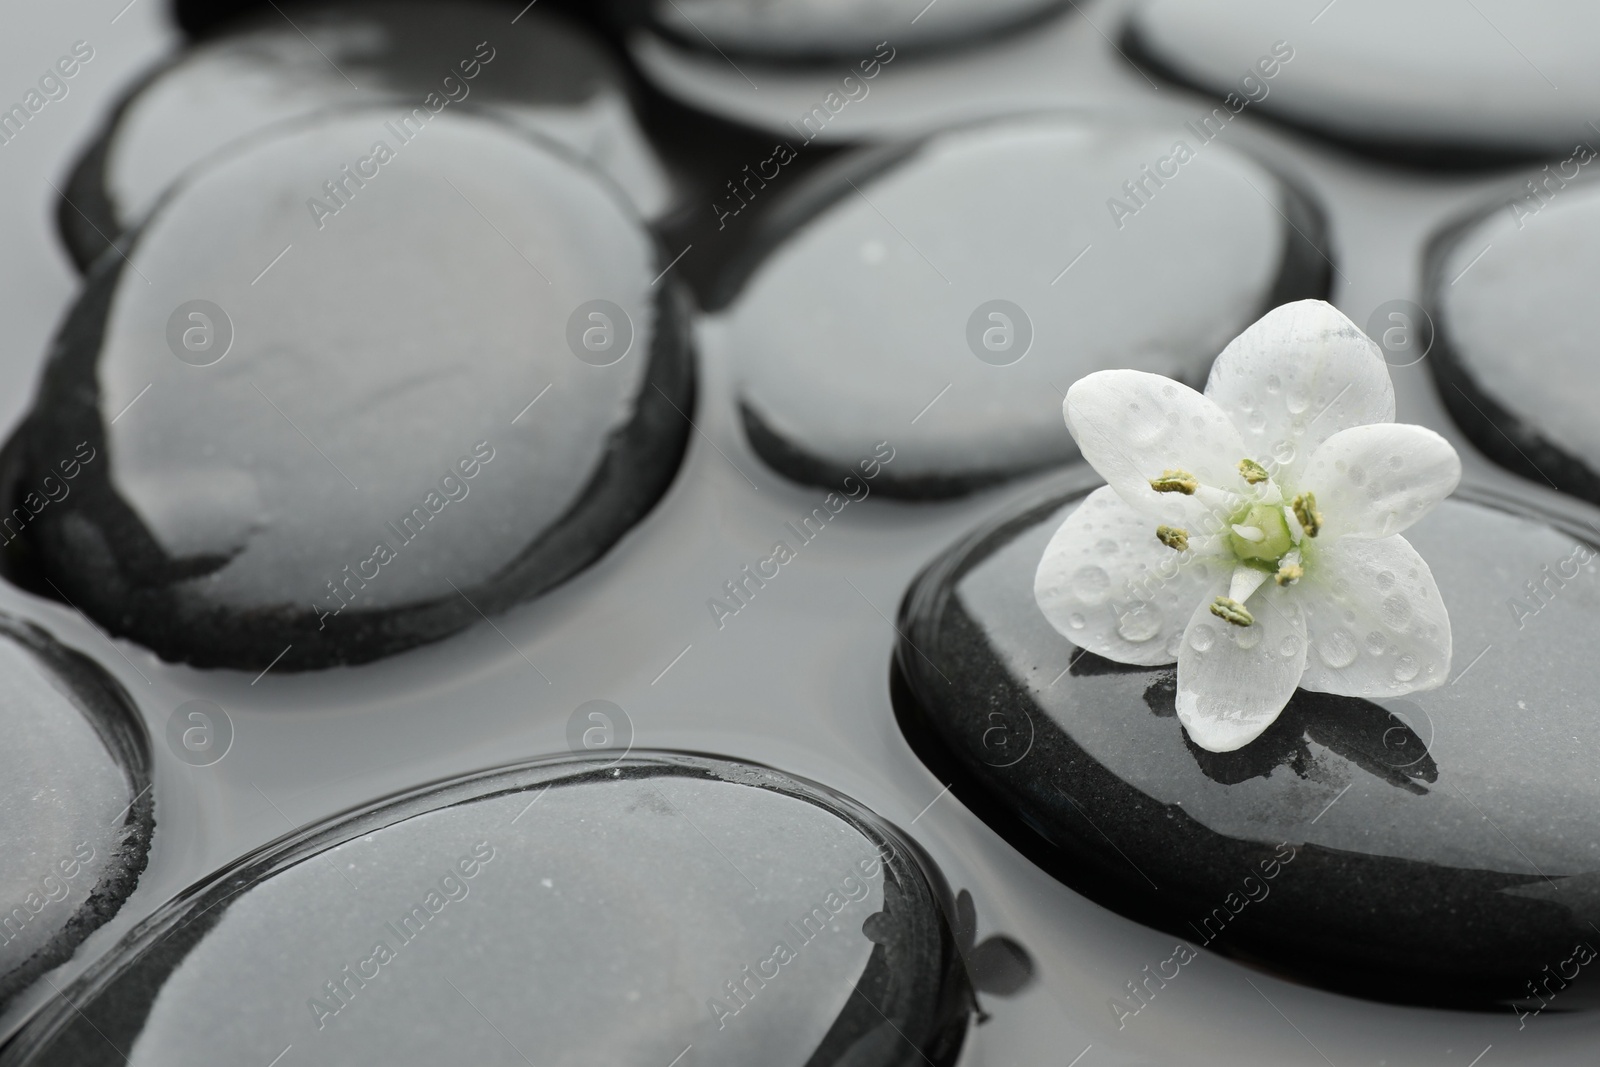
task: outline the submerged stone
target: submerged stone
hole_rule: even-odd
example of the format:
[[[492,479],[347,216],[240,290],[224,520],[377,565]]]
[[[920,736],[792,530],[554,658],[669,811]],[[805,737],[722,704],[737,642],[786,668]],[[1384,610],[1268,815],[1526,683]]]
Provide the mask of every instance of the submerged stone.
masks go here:
[[[1586,510],[1555,514],[1462,492],[1405,534],[1432,569],[1450,613],[1454,637],[1453,678],[1443,687],[1376,702],[1300,691],[1260,739],[1235,752],[1215,754],[1192,745],[1175,715],[1175,669],[1124,666],[1081,651],[1057,634],[1033,600],[1034,573],[1049,537],[1092,486],[1092,475],[1074,473],[1052,491],[969,536],[924,571],[903,601],[893,687],[901,728],[924,760],[969,807],[1056,877],[1105,906],[1182,938],[1188,952],[1206,947],[1342,993],[1409,1003],[1525,1011],[1585,1006],[1595,1001],[1595,969],[1570,966],[1572,954],[1600,949],[1600,845],[1590,825],[1600,786],[1592,751],[1600,742],[1593,706],[1592,636],[1600,622],[1600,567]],[[1333,666],[1384,653],[1380,635],[1352,634],[1314,650]],[[1180,634],[1151,634],[1176,650]]]
[[[600,556],[652,507],[674,475],[686,441],[693,394],[686,305],[651,236],[613,188],[568,155],[488,116],[441,112],[419,134],[392,108],[332,112],[251,143],[191,174],[118,252],[101,258],[57,339],[35,406],[12,447],[12,510],[39,574],[100,624],[173,660],[259,672],[363,662],[447,635],[566,579]],[[55,503],[34,490],[84,443],[95,452],[70,495]]]
[[[292,21],[269,8],[180,53],[143,79],[122,102],[79,160],[57,212],[61,229],[73,258],[84,268],[117,236],[141,221],[180,174],[213,154],[270,126],[334,107],[385,103],[398,115],[418,107],[428,114],[463,108],[488,110],[514,124],[550,137],[610,175],[649,217],[667,209],[668,182],[631,112],[624,75],[599,42],[568,20],[538,9],[527,11],[513,24],[499,6],[477,3],[355,2],[297,10]]]
[[[911,50],[979,45],[994,37],[1023,30],[1070,9],[1067,0],[941,0],[935,5],[923,0],[877,0],[871,3],[839,3],[834,0],[787,0],[781,4],[764,0],[609,0],[614,13],[625,21],[644,21],[663,34],[688,47],[782,61],[816,61],[865,57],[880,43]]]
[[[0,1004],[70,957],[82,940],[119,910],[145,869],[154,821],[150,791],[148,742],[137,713],[121,686],[89,658],[58,643],[36,626],[0,614],[0,737],[0,809],[6,812],[5,855],[0,870]]]
[[[1590,141],[1591,104],[1600,87],[1589,44],[1600,32],[1600,8],[1555,0],[1481,0],[1465,10],[1450,0],[1418,0],[1400,5],[1374,0],[1339,0],[1337,8],[1323,0],[1150,0],[1134,8],[1122,35],[1121,50],[1151,72],[1220,97],[1249,102],[1250,109],[1354,150],[1407,164],[1427,166],[1491,165],[1568,150],[1576,140]]]
[[[759,243],[759,258],[729,275],[725,343],[734,364],[745,429],[755,450],[781,474],[834,488],[888,441],[895,454],[876,487],[900,496],[947,497],[1073,460],[1078,455],[1060,413],[1064,390],[1081,376],[1100,369],[1132,366],[1200,386],[1221,347],[1264,312],[1285,301],[1326,295],[1331,264],[1321,251],[1320,213],[1267,167],[1213,139],[1209,128],[1164,128],[1054,115],[989,123],[944,132],[909,147],[862,152],[824,171],[790,196]]]
[[[1506,469],[1600,504],[1600,382],[1596,381],[1593,330],[1586,311],[1600,277],[1600,191],[1591,185],[1570,185],[1580,168],[1576,158],[1533,175],[1526,185],[1485,213],[1456,226],[1434,241],[1428,285],[1438,335],[1428,361],[1447,409],[1478,448]]]
[[[872,1067],[921,1063],[950,1067],[962,1046],[973,1001],[946,910],[950,891],[915,845],[851,801],[763,768],[700,757],[636,755],[622,759],[545,761],[429,787],[270,845],[167,907],[31,1023],[18,1040],[26,1064],[204,1064],[265,1061],[290,1046],[300,1062],[671,1063],[692,1046],[693,1063]]]

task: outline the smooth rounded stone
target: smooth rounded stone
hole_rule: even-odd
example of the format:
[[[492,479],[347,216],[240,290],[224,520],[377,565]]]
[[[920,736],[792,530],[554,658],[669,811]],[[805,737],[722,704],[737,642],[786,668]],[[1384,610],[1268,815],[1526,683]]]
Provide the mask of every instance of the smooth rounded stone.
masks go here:
[[[144,872],[154,821],[150,792],[148,743],[137,713],[124,689],[98,665],[30,624],[0,614],[0,782],[0,809],[6,813],[4,850],[0,870],[0,1004],[69,957],[83,939],[118,911]]]
[[[1564,0],[1480,0],[1466,11],[1452,0],[1419,0],[1399,5],[1378,0],[1292,0],[1147,0],[1132,12],[1122,33],[1121,50],[1148,71],[1208,93],[1251,100],[1251,109],[1355,150],[1412,165],[1433,166],[1494,165],[1565,150],[1590,137],[1591,102],[1600,92],[1600,78],[1589,45],[1600,33],[1600,8]],[[1293,56],[1286,65],[1277,66],[1276,44]]]
[[[667,209],[670,191],[665,175],[632,115],[623,73],[598,41],[563,17],[532,9],[512,24],[500,6],[476,3],[354,2],[297,10],[292,23],[271,7],[178,54],[141,80],[121,102],[77,163],[57,215],[73,259],[85,267],[117,236],[144,218],[182,171],[267,126],[338,106],[384,103],[400,113],[415,106],[441,112],[480,107],[562,143],[616,180],[647,217]]]
[[[1600,623],[1600,569],[1587,507],[1556,516],[1462,492],[1405,534],[1431,566],[1451,616],[1455,675],[1444,687],[1378,703],[1300,691],[1263,737],[1236,752],[1213,755],[1189,743],[1175,714],[1175,669],[1122,666],[1078,650],[1053,630],[1032,597],[1034,574],[1047,541],[1095,479],[1076,471],[1050,492],[957,543],[919,577],[902,604],[893,686],[897,716],[912,746],[959,798],[1048,872],[1107,907],[1177,936],[1192,950],[1205,946],[1294,978],[1363,997],[1458,1007],[1562,1010],[1596,1003],[1595,968],[1572,962],[1576,945],[1600,946],[1600,848],[1592,816],[1600,800],[1593,636]],[[1363,635],[1351,633],[1349,647],[1317,650],[1325,657],[1374,655]],[[1183,634],[1154,634],[1175,646]]]
[[[896,48],[929,49],[976,45],[1001,35],[1027,29],[1070,8],[1067,0],[941,0],[932,6],[925,0],[646,0],[610,0],[613,11],[624,23],[643,22],[676,42],[693,48],[780,61],[819,61],[868,54],[877,43],[890,40]]]
[[[735,362],[739,400],[749,441],[768,464],[792,479],[836,488],[889,441],[895,456],[874,487],[907,498],[952,496],[1077,458],[1061,414],[1062,393],[1075,379],[1101,368],[1132,366],[1200,386],[1221,347],[1268,309],[1289,300],[1326,295],[1329,279],[1318,209],[1269,169],[1222,144],[1206,144],[1188,131],[1062,115],[962,127],[905,147],[854,154],[795,191],[757,242],[760,259],[735,269],[727,285],[726,344]],[[1190,157],[1180,165],[1174,143],[1182,141]],[[1145,182],[1136,200],[1123,185]]]
[[[128,242],[127,254],[102,257],[58,337],[36,402],[13,447],[12,504],[35,514],[21,532],[42,578],[104,626],[173,660],[259,672],[362,662],[442,637],[561,582],[600,556],[653,506],[674,476],[686,442],[693,390],[686,306],[655,243],[629,206],[585,165],[491,117],[441,113],[407,143],[396,112],[387,107],[330,113],[245,147],[191,175]],[[99,454],[58,504],[36,493],[58,462],[85,444]],[[347,193],[336,213],[327,190],[338,179]]]
[[[694,1064],[893,1065],[951,1065],[961,1049],[973,1000],[947,919],[948,888],[914,844],[850,800],[763,768],[701,757],[635,754],[620,760],[543,761],[428,787],[266,847],[192,890],[153,917],[65,993],[79,1011],[53,1003],[18,1036],[14,1063],[163,1065],[266,1062],[290,1045],[298,1063],[671,1063],[691,1046]]]
[[[1593,325],[1587,313],[1600,277],[1600,189],[1591,184],[1571,185],[1561,175],[1577,172],[1577,161],[1569,160],[1536,175],[1537,195],[1527,189],[1447,231],[1434,241],[1429,258],[1429,298],[1437,335],[1428,359],[1447,409],[1480,450],[1514,473],[1600,503],[1600,384],[1595,377]]]

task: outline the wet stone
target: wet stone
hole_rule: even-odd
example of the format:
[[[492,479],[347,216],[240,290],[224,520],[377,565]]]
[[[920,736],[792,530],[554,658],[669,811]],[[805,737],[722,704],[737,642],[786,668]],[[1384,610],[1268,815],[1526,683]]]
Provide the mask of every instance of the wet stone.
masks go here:
[[[101,258],[57,339],[33,410],[9,450],[11,496],[37,589],[64,596],[107,628],[176,661],[260,672],[362,662],[445,636],[568,578],[600,556],[652,507],[674,475],[687,438],[693,388],[685,302],[671,277],[652,284],[667,262],[631,208],[587,166],[493,118],[443,112],[409,138],[393,108],[330,113],[251,144],[191,174],[118,254]],[[82,463],[71,492],[54,501],[57,468],[86,446],[101,458]]]
[[[1072,473],[1054,491],[971,535],[924,571],[903,602],[893,684],[897,716],[914,749],[966,805],[1057,878],[1105,906],[1185,940],[1339,992],[1399,1002],[1528,1011],[1596,1004],[1596,971],[1570,963],[1579,944],[1591,960],[1600,940],[1600,848],[1591,817],[1599,798],[1593,635],[1600,622],[1600,565],[1586,508],[1546,514],[1461,492],[1405,534],[1431,566],[1451,616],[1454,646],[1453,680],[1441,688],[1377,702],[1298,691],[1284,713],[1258,740],[1233,753],[1212,754],[1190,744],[1175,714],[1175,669],[1122,666],[1078,650],[1054,631],[1032,598],[1034,573],[1048,539],[1091,486],[1092,475]],[[1316,649],[1330,662],[1383,653],[1354,633],[1349,645]],[[1182,634],[1155,633],[1175,649]]]
[[[75,261],[85,266],[118,235],[143,219],[174,180],[206,157],[267,127],[333,107],[384,102],[397,110],[487,109],[522,127],[551,137],[602,169],[626,191],[646,216],[665,210],[670,189],[631,112],[623,74],[598,42],[575,24],[540,10],[528,11],[512,26],[498,5],[401,3],[344,3],[298,11],[292,25],[271,8],[183,52],[142,80],[123,101],[79,160],[57,213],[62,232]]]
[[[1600,408],[1600,383],[1596,379],[1591,325],[1585,313],[1600,275],[1600,190],[1590,184],[1573,185],[1561,176],[1578,173],[1576,159],[1535,174],[1536,193],[1526,185],[1479,216],[1448,231],[1433,244],[1429,274],[1430,302],[1438,336],[1428,360],[1448,410],[1477,447],[1500,464],[1530,480],[1600,503],[1600,430],[1594,415]]]
[[[137,714],[123,689],[100,667],[28,623],[0,615],[0,733],[7,739],[0,749],[0,810],[6,811],[5,848],[0,873],[0,1004],[70,957],[82,940],[117,912],[144,872],[153,825],[148,744]]]
[[[1452,0],[1422,0],[1397,6],[1378,0],[1341,0],[1336,11],[1324,0],[1149,0],[1135,8],[1122,33],[1121,50],[1150,72],[1217,96],[1248,102],[1249,109],[1366,154],[1419,166],[1482,166],[1570,150],[1576,140],[1590,140],[1591,102],[1600,89],[1589,43],[1600,33],[1600,8],[1556,0],[1483,0],[1466,18]]]
[[[687,47],[779,61],[815,61],[869,57],[877,44],[890,43],[897,49],[936,49],[981,44],[992,38],[1030,28],[1069,9],[1066,0],[943,0],[932,6],[925,0],[875,0],[869,3],[840,3],[835,0],[791,0],[777,4],[767,0],[610,0],[613,11],[627,22],[641,21]]]
[[[1260,313],[1289,300],[1326,295],[1329,273],[1318,209],[1262,164],[1188,129],[1048,117],[971,126],[947,132],[906,148],[862,152],[817,175],[788,199],[758,243],[762,258],[729,274],[725,342],[735,366],[747,437],[766,462],[791,479],[836,487],[888,441],[895,454],[874,487],[906,497],[951,496],[1072,460],[1078,455],[1061,417],[1063,390],[1096,369],[1131,366],[1202,386],[1214,356]]]
[[[292,1045],[298,1062],[584,1062],[669,1064],[691,1044],[695,1064],[952,1065],[962,1045],[973,1001],[947,914],[949,891],[914,845],[851,801],[765,769],[706,758],[636,755],[618,760],[547,761],[428,788],[268,847],[167,908],[111,953],[88,982],[65,992],[82,1011],[48,1009],[18,1038],[27,1064],[123,1064],[173,1065],[249,1062]]]

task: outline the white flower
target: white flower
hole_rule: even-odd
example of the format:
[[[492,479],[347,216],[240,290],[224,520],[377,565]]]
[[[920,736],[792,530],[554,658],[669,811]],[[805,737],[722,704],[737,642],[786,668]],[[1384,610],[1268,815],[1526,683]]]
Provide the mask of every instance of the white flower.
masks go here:
[[[1246,330],[1215,360],[1204,395],[1159,375],[1129,370],[1097,371],[1073,384],[1064,401],[1064,418],[1084,457],[1109,484],[1089,495],[1053,535],[1037,570],[1034,596],[1050,623],[1075,645],[1116,662],[1153,666],[1177,662],[1177,714],[1193,742],[1213,752],[1231,751],[1251,742],[1275,720],[1297,688],[1356,697],[1388,697],[1442,685],[1451,663],[1450,621],[1428,565],[1400,534],[1452,492],[1460,478],[1460,461],[1450,443],[1424,427],[1394,424],[1394,390],[1379,349],[1345,316],[1323,301],[1307,300],[1278,307]]]

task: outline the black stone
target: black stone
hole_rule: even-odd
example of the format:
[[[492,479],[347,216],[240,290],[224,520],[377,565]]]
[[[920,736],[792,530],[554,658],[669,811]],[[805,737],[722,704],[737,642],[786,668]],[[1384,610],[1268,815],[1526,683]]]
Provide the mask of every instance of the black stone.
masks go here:
[[[1134,8],[1122,31],[1119,50],[1149,73],[1214,96],[1360,154],[1417,167],[1485,167],[1570,151],[1575,141],[1591,139],[1589,102],[1600,89],[1588,48],[1600,26],[1592,7],[1551,0],[1488,12],[1463,11],[1449,0],[1418,0],[1404,5],[1342,2],[1336,10],[1324,0],[1285,4],[1268,0],[1149,0]]]
[[[122,98],[78,160],[56,210],[66,248],[84,270],[112,240],[141,221],[166,189],[188,168],[266,127],[333,107],[385,102],[397,118],[434,96],[446,112],[464,106],[487,108],[514,124],[552,137],[608,173],[649,217],[667,208],[668,182],[630,111],[626,78],[603,44],[575,23],[540,8],[524,12],[514,25],[501,6],[481,3],[352,2],[294,10],[293,19],[267,5],[146,74]]]
[[[98,261],[57,339],[33,409],[9,451],[12,514],[22,517],[29,585],[71,601],[110,631],[139,641],[169,660],[259,672],[363,662],[445,636],[567,579],[600,556],[653,506],[674,476],[687,439],[694,397],[687,303],[670,275],[653,283],[668,261],[621,195],[557,147],[484,115],[443,112],[405,143],[381,107],[330,113],[259,139],[191,174],[146,224]],[[380,139],[393,154],[331,215],[321,184],[361,164]],[[71,495],[50,504],[38,487],[87,450],[101,458],[84,463]]]
[[[0,614],[0,673],[6,694],[0,714],[5,740],[0,762],[0,790],[6,814],[6,855],[0,878],[0,1005],[69,958],[87,936],[118,912],[145,870],[154,823],[148,742],[138,714],[125,690],[100,666],[30,623]]]
[[[1330,273],[1319,209],[1270,169],[1224,144],[1204,142],[1188,129],[1058,114],[986,123],[943,132],[916,143],[861,150],[821,168],[774,207],[745,259],[731,269],[713,306],[727,304],[724,346],[732,360],[746,436],[765,461],[788,478],[836,489],[887,441],[895,451],[873,488],[902,497],[950,497],[1073,460],[1078,454],[1060,415],[1064,389],[1094,370],[1131,366],[1202,386],[1215,354],[1262,313],[1286,301],[1327,295]],[[1139,180],[1147,195],[1132,199],[1122,184]],[[1190,158],[1180,165],[1172,151],[1181,137]],[[1143,176],[1165,160],[1172,177]]]
[[[1440,688],[1378,703],[1300,691],[1261,738],[1237,752],[1213,754],[1192,746],[1174,714],[1174,669],[1124,666],[1078,651],[1054,631],[1033,601],[1033,575],[1049,537],[1095,480],[1083,470],[956,544],[918,578],[903,602],[892,679],[897,717],[916,751],[966,805],[1054,876],[1104,906],[1184,939],[1289,977],[1350,994],[1405,1003],[1474,1008],[1538,1008],[1557,992],[1556,1011],[1596,1003],[1595,968],[1581,969],[1573,990],[1544,985],[1581,943],[1600,949],[1600,846],[1591,819],[1600,787],[1592,753],[1600,741],[1594,710],[1593,634],[1600,619],[1600,574],[1592,512],[1577,505],[1559,514],[1463,491],[1405,534],[1429,563],[1449,610],[1454,634],[1454,679]],[[1524,582],[1545,587],[1536,602]]]
[[[619,759],[541,760],[417,790],[272,843],[186,892],[152,917],[33,1019],[12,1044],[8,1063],[89,1065],[245,1062],[291,1045],[302,1062],[522,1062],[669,1062],[692,1044],[695,1063],[948,1067],[957,1059],[975,1003],[947,914],[954,904],[938,871],[910,840],[846,797],[763,768],[703,757],[636,754]]]
[[[1444,232],[1431,243],[1428,268],[1429,304],[1437,335],[1427,361],[1448,410],[1475,445],[1494,461],[1522,476],[1600,504],[1600,386],[1588,310],[1600,273],[1600,185],[1586,179],[1573,183],[1541,172],[1538,195],[1522,186]]]
[[[775,3],[764,0],[609,0],[606,5],[614,21],[623,26],[645,25],[677,44],[712,54],[747,56],[768,62],[801,63],[869,59],[878,44],[919,52],[978,47],[996,39],[1033,29],[1071,9],[1070,0],[941,0],[935,5],[922,0],[884,0],[872,3],[838,3],[827,0]]]

